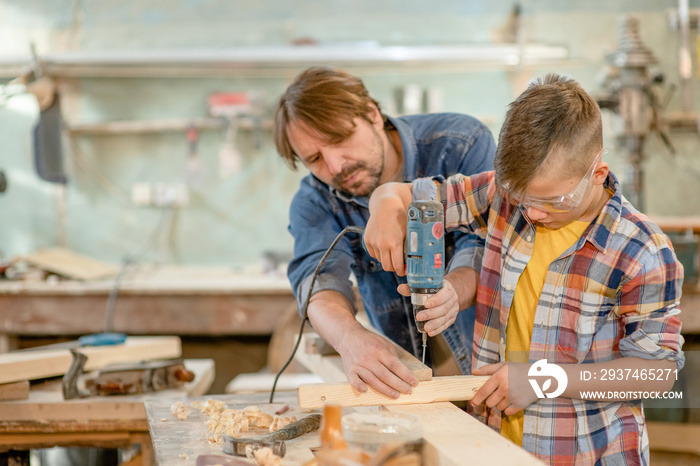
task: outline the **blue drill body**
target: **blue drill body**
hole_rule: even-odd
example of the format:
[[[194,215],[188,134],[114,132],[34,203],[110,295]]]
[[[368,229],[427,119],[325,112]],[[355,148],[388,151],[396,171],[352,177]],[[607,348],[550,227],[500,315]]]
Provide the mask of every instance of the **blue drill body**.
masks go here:
[[[444,271],[444,213],[442,203],[435,201],[413,201],[410,205],[408,211],[406,242],[406,252],[407,280],[411,293],[411,301],[413,305],[414,320],[417,313],[425,308],[424,304],[430,296],[438,292],[443,287]],[[427,338],[424,328],[424,322],[415,320],[416,325],[423,338],[423,361],[424,363]]]

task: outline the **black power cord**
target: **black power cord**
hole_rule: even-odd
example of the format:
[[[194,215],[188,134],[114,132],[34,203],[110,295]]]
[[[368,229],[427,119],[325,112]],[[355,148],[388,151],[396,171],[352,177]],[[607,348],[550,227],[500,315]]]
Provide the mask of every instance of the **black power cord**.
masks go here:
[[[276,375],[271,391],[269,402],[272,405],[278,379],[291,362],[300,344],[303,333],[304,326],[308,317],[308,307],[315,283],[317,277],[322,266],[330,253],[345,234],[349,232],[357,233],[361,235],[364,234],[365,228],[356,226],[347,226],[340,232],[321,258],[314,272],[307,296],[303,307],[301,323],[297,340],[289,358]]]

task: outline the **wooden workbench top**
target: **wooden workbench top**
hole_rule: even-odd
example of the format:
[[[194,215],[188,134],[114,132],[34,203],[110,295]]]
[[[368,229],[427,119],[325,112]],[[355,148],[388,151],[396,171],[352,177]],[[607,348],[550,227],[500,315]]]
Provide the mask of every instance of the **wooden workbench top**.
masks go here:
[[[206,422],[210,417],[193,408],[188,419],[180,421],[173,416],[170,409],[174,401],[153,399],[146,401],[145,405],[151,437],[158,466],[194,466],[199,455],[224,455],[221,445],[209,444],[206,438],[207,427]],[[239,395],[219,395],[182,399],[188,405],[195,401],[205,402],[210,399],[226,402],[227,408],[240,409],[253,405],[260,407],[261,411],[272,414],[284,405],[288,405],[290,409],[281,415],[285,417],[295,416],[299,419],[313,413],[320,413],[320,411],[302,412],[296,407],[296,392],[281,392],[275,395],[275,404],[266,404],[269,400],[269,393],[262,393]],[[287,450],[282,462],[286,466],[299,466],[315,457],[310,449],[320,447],[319,432],[315,431],[285,442]]]

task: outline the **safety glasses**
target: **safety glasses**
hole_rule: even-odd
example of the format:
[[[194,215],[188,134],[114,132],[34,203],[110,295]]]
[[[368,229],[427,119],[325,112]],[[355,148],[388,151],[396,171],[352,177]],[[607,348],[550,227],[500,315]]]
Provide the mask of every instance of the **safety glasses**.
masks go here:
[[[520,193],[509,193],[511,200],[525,208],[530,208],[551,213],[564,213],[569,212],[580,205],[586,192],[596,167],[603,154],[607,153],[607,149],[602,149],[595,158],[590,168],[574,189],[565,195],[547,197],[537,196]],[[503,187],[507,192],[507,185]]]

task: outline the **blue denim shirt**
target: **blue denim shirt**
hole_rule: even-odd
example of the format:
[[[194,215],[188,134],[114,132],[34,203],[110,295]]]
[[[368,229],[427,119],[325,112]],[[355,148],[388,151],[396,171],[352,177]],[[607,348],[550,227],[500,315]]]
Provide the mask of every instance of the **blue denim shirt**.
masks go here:
[[[481,122],[467,115],[445,113],[416,115],[387,119],[398,131],[403,149],[403,181],[408,182],[421,177],[442,175],[446,177],[457,173],[472,174],[493,169],[493,158],[496,146],[491,133]],[[349,273],[355,274],[363,305],[371,323],[388,337],[417,357],[422,353],[421,338],[415,327],[410,298],[401,296],[396,289],[399,284],[406,283],[406,278],[383,270],[382,266],[364,250],[360,235],[348,232],[329,255],[315,282],[313,291],[334,290],[343,294],[351,304],[355,302]],[[369,216],[368,197],[347,197],[310,174],[303,179],[291,205],[289,230],[295,239],[294,258],[288,266],[288,275],[301,313],[311,282],[313,273],[322,256],[339,233],[348,225],[365,227]],[[442,333],[462,373],[470,374],[474,324],[474,307],[459,312],[456,322]],[[464,265],[480,271],[484,243],[478,237],[457,232],[446,236],[446,257],[449,270]]]

